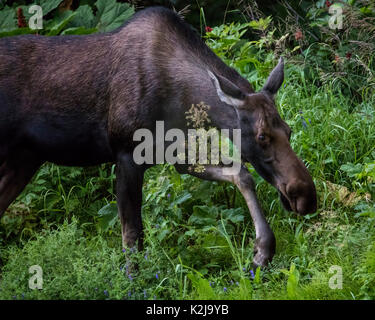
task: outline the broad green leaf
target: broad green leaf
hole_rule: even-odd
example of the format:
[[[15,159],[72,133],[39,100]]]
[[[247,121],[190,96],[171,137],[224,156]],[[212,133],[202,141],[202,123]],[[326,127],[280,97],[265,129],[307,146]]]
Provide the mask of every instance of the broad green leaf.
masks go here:
[[[170,230],[169,229],[165,229],[161,231],[157,236],[158,240],[161,241],[169,234],[170,234]]]
[[[69,27],[83,27],[87,29],[90,29],[94,27],[94,22],[95,16],[94,16],[92,8],[88,5],[82,5],[75,11],[76,15],[69,24]]]
[[[1,32],[5,32],[13,30],[17,28],[16,14],[16,10],[12,8],[6,7],[4,9],[0,11],[0,30]]]
[[[105,206],[100,209],[98,213],[99,217],[99,228],[105,231],[109,229],[111,227],[113,227],[117,220],[118,214],[117,202],[111,202]]]
[[[222,214],[224,218],[229,220],[233,222],[234,223],[242,222],[244,219],[244,212],[242,208],[235,208],[230,209],[226,209],[221,211]]]
[[[134,8],[126,3],[118,3],[114,0],[98,0],[95,4],[97,8],[96,23],[98,28],[100,32],[108,32],[113,30],[119,27],[134,14]]]
[[[187,236],[192,236],[195,232],[195,230],[193,229],[191,229],[185,232],[186,237]]]
[[[41,6],[43,10],[43,16],[46,16],[48,13],[57,8],[62,1],[63,0],[39,0],[35,3]]]
[[[69,11],[65,11],[57,17],[52,20],[50,24],[48,24],[49,32],[46,34],[51,36],[60,34],[60,33],[69,22],[75,17],[76,13],[74,12]]]
[[[218,229],[221,234],[226,234],[230,235],[234,233],[235,230],[233,225],[229,224],[228,221],[229,220],[220,220],[222,221],[218,221],[217,226]]]
[[[217,215],[217,208],[215,207],[201,206],[194,206],[193,211],[193,213],[189,219],[189,223],[191,224],[204,225],[213,225],[216,221]]]
[[[253,291],[253,287],[251,284],[250,280],[246,278],[241,278],[239,282],[239,300],[248,300],[252,299]]]
[[[354,177],[362,171],[362,164],[357,163],[359,164],[345,163],[347,164],[341,165],[340,169],[346,172],[348,176],[353,178]]]
[[[297,289],[299,281],[299,273],[294,264],[293,262],[290,267],[288,280],[287,283],[287,293],[289,298],[292,299],[296,299],[297,297]]]
[[[193,197],[192,196],[189,192],[187,192],[185,193],[170,204],[169,208],[173,208],[175,206],[183,203],[189,199]]]
[[[190,273],[186,276],[191,280],[192,284],[192,287],[196,290],[198,299],[207,299],[207,300],[211,299],[215,299],[216,296],[213,290],[210,285],[209,281],[208,281],[202,277],[203,275],[198,273],[196,274]]]

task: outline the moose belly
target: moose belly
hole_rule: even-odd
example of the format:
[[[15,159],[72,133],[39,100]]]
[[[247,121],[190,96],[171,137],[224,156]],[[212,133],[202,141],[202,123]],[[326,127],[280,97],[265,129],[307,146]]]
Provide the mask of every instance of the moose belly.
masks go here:
[[[113,161],[113,155],[110,147],[106,128],[103,122],[88,119],[83,116],[59,116],[53,117],[37,116],[30,121],[26,121],[26,127],[22,138],[25,143],[25,147],[29,148],[34,152],[43,160],[66,166],[88,166]]]

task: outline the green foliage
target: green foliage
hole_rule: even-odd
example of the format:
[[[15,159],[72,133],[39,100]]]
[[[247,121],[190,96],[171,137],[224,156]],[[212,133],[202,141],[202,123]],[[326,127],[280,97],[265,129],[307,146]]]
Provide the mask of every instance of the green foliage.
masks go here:
[[[292,263],[289,271],[284,269],[282,270],[281,271],[288,276],[287,285],[286,287],[287,291],[287,295],[289,299],[297,299],[298,297],[297,288],[298,290],[299,277],[299,273],[294,264],[295,263]]]
[[[61,2],[60,0],[38,0],[34,3],[41,6],[43,10],[43,15],[47,15],[49,13],[53,10],[56,9]]]
[[[98,0],[95,4],[97,8],[97,14],[95,20],[96,24],[100,32],[108,32],[113,30],[119,27],[127,20],[133,15],[134,11],[132,7],[128,4],[124,3],[118,3],[114,0],[106,1],[108,0]]]
[[[98,212],[99,218],[98,225],[100,229],[106,231],[110,228],[114,226],[118,218],[118,210],[116,202],[110,202],[110,203],[101,208]]]
[[[15,11],[10,8],[6,7],[0,11],[0,30],[5,31],[9,31],[13,29],[14,29],[15,21]]]
[[[101,220],[97,213],[104,205],[114,199],[114,166],[105,165],[95,168],[70,168],[60,167],[50,164],[45,164],[38,172],[35,176],[32,183],[27,186],[18,200],[3,217],[0,229],[0,238],[4,237],[8,241],[25,237],[29,237],[33,232],[50,224],[58,224],[62,222],[66,219],[70,220],[74,214],[80,218],[81,223],[86,223],[86,229],[96,229],[92,222],[98,223],[98,227],[100,227]]]
[[[344,56],[346,49],[339,43],[321,45],[331,35],[322,33],[328,14],[323,1],[313,4],[303,0],[297,14],[306,14],[304,25],[299,25],[304,36],[303,41],[293,39],[294,30],[275,28],[276,18],[217,26],[205,36],[208,45],[228,64],[234,67],[259,90],[281,54],[286,55],[285,82],[277,95],[277,104],[280,115],[293,130],[291,146],[307,165],[317,187],[319,202],[318,212],[302,217],[284,211],[277,199],[277,192],[260,178],[250,165],[249,170],[254,176],[259,199],[277,239],[276,255],[269,268],[253,270],[252,263],[255,234],[245,201],[232,185],[199,180],[188,175],[179,175],[171,165],[157,166],[146,171],[144,184],[142,212],[145,231],[145,252],[121,252],[121,234],[114,192],[114,166],[104,165],[94,168],[68,168],[45,164],[17,200],[8,210],[0,222],[0,299],[375,299],[375,239],[374,166],[375,126],[374,95],[361,94],[361,102],[352,107],[353,99],[357,101],[356,87],[348,82],[350,90],[346,91],[324,75],[338,66],[332,62],[332,56],[338,49]],[[59,13],[55,6],[46,17],[44,34],[83,34],[115,28],[127,15],[125,5],[111,1],[87,1],[72,12]],[[362,86],[358,79],[350,76],[362,72],[354,66],[360,60],[373,73],[373,64],[366,51],[352,54],[353,60],[343,60],[348,79]],[[1,31],[18,33],[31,32],[26,28],[16,29],[15,7],[6,6],[0,11]],[[43,267],[44,275],[44,290],[29,290],[28,285],[28,267],[37,264]],[[342,266],[344,281],[342,290],[329,289],[329,268],[333,265]],[[357,203],[342,200],[328,187],[332,184],[361,198]],[[371,18],[373,7],[352,1],[353,10]],[[352,41],[353,37],[361,37],[359,27],[353,29],[354,35],[338,34],[341,40]],[[139,263],[139,269],[130,271],[129,261]],[[365,92],[371,92],[372,81],[370,76]]]
[[[373,52],[375,48],[375,39],[374,35],[375,29],[375,8],[370,5],[366,5],[367,1],[341,1],[337,4],[333,4],[332,8],[341,8],[343,16],[342,25],[342,29],[332,29],[328,27],[329,20],[332,19],[333,13],[330,14],[328,9],[324,1],[317,1],[315,5],[311,5],[306,11],[306,17],[305,24],[300,26],[304,38],[300,40],[303,50],[304,61],[306,65],[305,70],[307,78],[311,81],[319,81],[322,83],[332,83],[334,91],[351,97],[353,105],[373,95],[375,86]],[[312,40],[308,33],[315,35],[316,39]]]
[[[21,8],[27,23],[32,15],[28,11],[31,5],[20,5],[15,4],[11,7],[6,6],[0,12],[0,37],[31,33],[33,34],[37,33],[50,36],[57,35],[77,35],[88,34],[98,32],[107,32],[112,31],[124,24],[134,13],[134,8],[127,3],[119,3],[114,0],[107,1],[103,0],[97,0],[93,6],[86,4],[79,6],[75,11],[69,10],[62,11],[58,8],[62,0],[46,1],[41,0],[34,3],[41,6],[43,10],[43,29],[39,30],[33,30],[28,27],[22,28],[17,28],[17,21],[16,12],[17,8]]]
[[[65,223],[59,227],[57,231],[46,231],[38,234],[33,242],[26,243],[21,252],[15,246],[8,249],[9,259],[7,265],[3,268],[2,278],[0,282],[0,299],[130,299],[138,296],[144,298],[144,288],[134,287],[133,280],[129,278],[124,267],[126,258],[120,249],[111,248],[105,240],[99,236],[88,239],[74,220],[71,224]],[[31,265],[40,265],[43,270],[43,290],[31,290],[28,285],[28,280],[31,276],[28,270]],[[135,296],[134,289],[138,290]]]
[[[242,37],[251,29],[260,30],[264,32],[268,29],[271,19],[269,16],[268,18],[259,20],[258,22],[254,21],[247,23],[232,23],[229,25],[223,25],[216,27],[210,32],[206,34],[207,43],[215,53],[229,65],[240,71],[242,75],[246,76],[249,81],[253,83],[255,87],[258,87],[258,82],[264,80],[274,65],[274,55],[268,53],[269,46],[273,39],[273,35],[274,31],[270,31],[265,37],[259,40],[247,41]]]
[[[193,273],[189,273],[188,276],[192,283],[193,290],[196,290],[197,292],[196,298],[199,299],[208,299],[206,300],[214,299],[216,298],[215,294],[211,286],[210,285],[209,281],[203,278],[198,274],[196,275]]]
[[[350,163],[344,164],[339,168],[344,171],[347,175],[347,176],[351,178],[353,186],[364,191],[368,191],[375,195],[375,150],[371,154],[372,159],[366,156],[363,160],[363,163],[355,163],[357,164]]]

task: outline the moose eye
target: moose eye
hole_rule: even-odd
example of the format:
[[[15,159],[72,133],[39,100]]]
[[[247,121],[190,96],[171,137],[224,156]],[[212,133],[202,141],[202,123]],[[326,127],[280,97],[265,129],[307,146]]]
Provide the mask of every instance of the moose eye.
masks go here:
[[[266,140],[266,136],[264,134],[260,134],[258,137],[259,140],[261,141],[265,141]]]
[[[257,138],[258,143],[262,148],[266,148],[268,145],[270,138],[266,134],[262,133],[258,135]]]

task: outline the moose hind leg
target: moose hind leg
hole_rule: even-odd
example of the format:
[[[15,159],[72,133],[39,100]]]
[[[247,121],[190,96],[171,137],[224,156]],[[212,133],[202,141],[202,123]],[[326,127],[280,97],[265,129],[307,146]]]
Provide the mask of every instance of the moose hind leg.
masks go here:
[[[123,246],[131,248],[135,246],[138,240],[138,250],[143,250],[143,228],[141,215],[142,197],[142,189],[144,169],[136,165],[131,154],[121,154],[117,157],[116,172],[116,185],[117,201],[120,219],[122,227],[122,236]]]
[[[39,165],[28,163],[23,165],[23,166],[19,164],[15,165],[8,165],[5,161],[0,167],[0,218],[10,204],[14,201],[24,188],[33,176],[36,171],[39,167]]]

